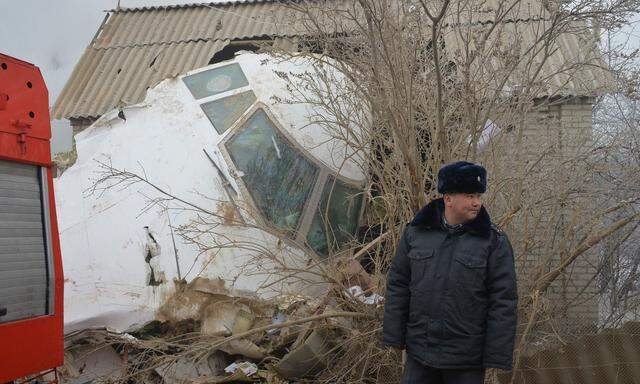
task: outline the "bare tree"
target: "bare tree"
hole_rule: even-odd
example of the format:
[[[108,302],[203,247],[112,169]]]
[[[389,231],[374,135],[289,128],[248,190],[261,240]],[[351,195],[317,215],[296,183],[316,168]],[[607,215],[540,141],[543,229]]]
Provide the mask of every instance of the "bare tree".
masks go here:
[[[624,129],[612,130],[608,124],[592,126],[592,105],[603,106],[602,94],[617,91],[616,79],[631,78],[629,65],[608,66],[598,47],[602,32],[622,26],[639,7],[636,0],[555,2],[442,0],[434,2],[416,1],[360,0],[353,2],[293,2],[288,5],[303,29],[296,52],[270,49],[277,59],[306,58],[319,69],[315,73],[278,74],[288,80],[291,97],[278,102],[303,103],[313,106],[309,120],[323,127],[333,140],[343,143],[346,157],[354,158],[367,176],[366,211],[360,236],[332,250],[321,260],[303,244],[297,244],[303,255],[225,234],[224,225],[254,226],[284,240],[284,235],[257,224],[230,221],[227,214],[199,209],[198,220],[178,232],[205,252],[234,246],[253,252],[245,272],[266,275],[265,289],[288,279],[328,287],[338,309],[350,313],[364,313],[343,327],[332,363],[316,378],[323,382],[394,382],[399,374],[396,354],[378,347],[381,307],[360,304],[344,294],[346,287],[340,273],[346,260],[357,260],[367,267],[373,281],[370,292],[384,293],[384,277],[404,225],[435,194],[436,174],[442,164],[463,158],[483,163],[491,175],[486,201],[495,223],[508,233],[517,255],[520,295],[520,331],[515,354],[516,372],[521,357],[540,347],[564,342],[589,322],[599,324],[597,301],[605,291],[615,307],[603,322],[608,325],[633,306],[631,284],[638,271],[637,236],[640,175],[638,124],[625,122]],[[134,177],[108,168],[107,179],[129,181]],[[255,215],[255,209],[237,202],[241,217]],[[197,353],[210,352],[216,346],[197,344]],[[605,289],[596,289],[599,276]],[[582,325],[576,320],[586,318],[590,321]]]
[[[596,280],[602,265],[597,253],[606,242],[608,250],[621,246],[634,232],[640,218],[637,210],[639,163],[630,161],[638,150],[638,125],[617,133],[616,141],[606,137],[612,132],[607,128],[592,130],[592,105],[601,105],[605,93],[618,93],[618,79],[631,77],[633,60],[627,54],[624,65],[607,64],[605,58],[617,52],[601,52],[599,40],[603,32],[623,26],[639,6],[635,1],[554,3],[517,1],[501,2],[473,1],[402,2],[379,0],[360,0],[355,3],[296,3],[291,5],[308,31],[300,41],[301,52],[277,52],[281,57],[304,56],[334,68],[350,80],[337,86],[331,75],[296,78],[291,101],[314,104],[319,112],[311,119],[322,123],[335,139],[367,154],[364,168],[370,176],[365,229],[376,228],[378,237],[361,242],[370,246],[357,256],[368,255],[372,273],[382,275],[388,266],[404,223],[435,193],[435,175],[441,164],[462,158],[480,162],[488,167],[492,182],[485,200],[497,225],[507,231],[515,247],[520,277],[520,335],[515,358],[533,350],[532,346],[565,340],[590,324],[599,324]],[[375,344],[375,334],[367,342],[354,347],[353,356],[361,356],[365,345]],[[617,167],[611,156],[625,158],[623,172],[612,172]],[[366,368],[349,378],[368,376]],[[362,110],[370,111],[370,119],[362,119]],[[635,276],[633,264],[624,276]],[[314,92],[295,92],[297,86]],[[568,58],[567,44],[575,49]]]

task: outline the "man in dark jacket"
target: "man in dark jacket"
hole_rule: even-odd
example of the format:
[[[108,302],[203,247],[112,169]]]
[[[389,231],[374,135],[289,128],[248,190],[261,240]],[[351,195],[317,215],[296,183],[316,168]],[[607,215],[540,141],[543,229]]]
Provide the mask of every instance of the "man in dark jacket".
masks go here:
[[[492,367],[510,371],[517,321],[517,291],[513,252],[507,236],[493,225],[480,199],[486,188],[486,171],[482,166],[466,162],[456,162],[443,167],[438,174],[438,191],[444,197],[432,201],[423,208],[405,229],[388,274],[383,330],[383,344],[406,350],[407,354],[403,383],[483,384],[484,369]]]

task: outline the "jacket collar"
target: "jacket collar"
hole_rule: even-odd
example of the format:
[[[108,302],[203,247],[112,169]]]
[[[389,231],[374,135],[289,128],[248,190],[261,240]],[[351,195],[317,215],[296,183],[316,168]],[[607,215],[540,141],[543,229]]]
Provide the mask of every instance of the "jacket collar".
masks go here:
[[[431,229],[443,229],[442,216],[444,213],[444,202],[442,198],[433,200],[420,210],[411,222],[410,226],[420,226]],[[463,224],[463,230],[485,237],[490,236],[491,226],[491,222],[490,217],[484,206],[482,206],[478,215],[476,218]]]

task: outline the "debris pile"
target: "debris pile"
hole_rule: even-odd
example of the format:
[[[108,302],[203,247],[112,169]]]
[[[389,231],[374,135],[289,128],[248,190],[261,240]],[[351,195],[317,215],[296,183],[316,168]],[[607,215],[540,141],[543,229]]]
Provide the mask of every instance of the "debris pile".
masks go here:
[[[175,279],[176,290],[159,309],[156,320],[128,333],[116,333],[106,329],[81,331],[67,337],[67,359],[63,372],[63,382],[78,383],[90,378],[94,380],[101,375],[110,382],[197,383],[259,382],[270,383],[291,383],[311,378],[320,379],[335,369],[339,369],[340,362],[358,365],[372,363],[357,360],[367,351],[357,351],[361,346],[370,350],[378,347],[379,329],[383,298],[379,293],[383,288],[356,260],[336,264],[335,282],[323,297],[307,297],[299,295],[282,295],[270,300],[261,299],[255,293],[227,288],[223,280],[199,277],[188,283]],[[96,371],[94,360],[109,357]],[[378,371],[380,367],[377,362],[371,369]]]

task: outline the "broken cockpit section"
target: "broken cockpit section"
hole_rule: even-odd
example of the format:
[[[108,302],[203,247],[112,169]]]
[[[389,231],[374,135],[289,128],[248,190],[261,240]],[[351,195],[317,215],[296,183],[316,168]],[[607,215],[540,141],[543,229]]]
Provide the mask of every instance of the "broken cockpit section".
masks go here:
[[[144,103],[121,107],[126,119],[118,118],[119,110],[107,113],[90,127],[75,135],[77,161],[55,180],[61,242],[66,271],[65,326],[68,332],[102,325],[125,333],[157,319],[158,311],[179,288],[173,281],[190,284],[196,277],[224,280],[227,287],[256,293],[263,299],[296,293],[312,297],[326,293],[327,285],[312,274],[295,282],[250,271],[258,267],[270,274],[275,265],[259,261],[259,252],[275,255],[279,261],[303,268],[329,258],[352,240],[363,212],[365,171],[358,153],[341,142],[311,117],[318,114],[311,103],[282,101],[291,99],[290,78],[320,70],[303,59],[277,60],[266,54],[243,53],[226,62],[215,64],[163,82],[148,90]]]
[[[306,244],[311,250],[324,257],[336,251],[355,234],[362,209],[361,183],[343,176],[312,154],[291,135],[268,105],[258,101],[240,65],[236,63],[229,63],[184,77],[183,81],[220,137],[219,148],[231,172],[235,176],[246,200],[251,201],[258,211],[263,225],[275,227],[300,244]]]

